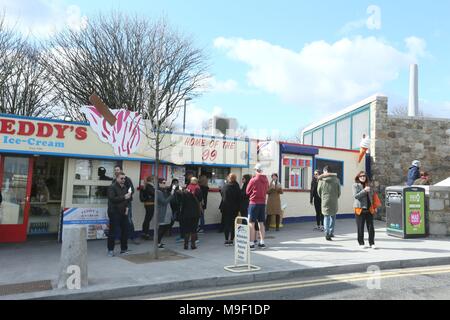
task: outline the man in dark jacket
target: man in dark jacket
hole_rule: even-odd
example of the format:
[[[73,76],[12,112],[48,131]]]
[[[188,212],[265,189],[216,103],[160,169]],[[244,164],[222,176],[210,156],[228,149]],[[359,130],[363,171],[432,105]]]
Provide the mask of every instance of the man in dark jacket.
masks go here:
[[[317,227],[313,230],[323,231],[324,229],[323,225],[324,219],[324,217],[321,210],[321,199],[318,194],[317,192],[318,182],[318,178],[320,175],[320,171],[315,169],[313,178],[311,183],[310,196],[310,204],[314,204],[315,209],[316,213],[316,219]]]
[[[412,166],[409,168],[407,176],[407,184],[408,186],[412,186],[414,183],[414,181],[420,178],[420,162],[421,161],[415,160],[412,162]]]
[[[139,244],[139,241],[134,237],[135,231],[134,224],[132,218],[132,207],[133,195],[135,191],[135,189],[132,182],[130,178],[126,176],[125,179],[125,188],[126,186],[128,193],[131,189],[131,197],[129,201],[128,202],[128,211],[129,227],[128,234],[130,238],[135,244]],[[117,176],[121,171],[122,173],[122,168],[119,164],[114,167],[114,173],[117,180]],[[121,232],[117,233],[116,232],[116,237],[119,233]]]
[[[115,229],[120,227],[121,233],[121,254],[125,254],[128,253],[128,246],[127,241],[128,235],[128,203],[131,196],[131,192],[129,192],[125,185],[125,174],[122,172],[117,175],[116,180],[108,189],[108,216],[110,220],[110,229],[108,235],[108,256],[114,256],[115,234]]]

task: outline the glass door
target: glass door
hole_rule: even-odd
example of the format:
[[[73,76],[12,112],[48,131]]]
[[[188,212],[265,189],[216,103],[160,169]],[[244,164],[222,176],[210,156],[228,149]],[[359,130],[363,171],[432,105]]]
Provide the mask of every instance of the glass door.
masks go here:
[[[27,228],[28,222],[28,214],[30,206],[31,181],[33,165],[32,167],[33,158],[20,157],[14,156],[1,156],[0,163],[0,187],[2,198],[0,213],[0,242],[22,242],[26,241]]]

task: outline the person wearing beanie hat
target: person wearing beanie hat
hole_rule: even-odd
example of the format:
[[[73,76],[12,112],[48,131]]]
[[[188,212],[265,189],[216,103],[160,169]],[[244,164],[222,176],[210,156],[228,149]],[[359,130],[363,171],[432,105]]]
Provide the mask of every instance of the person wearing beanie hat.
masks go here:
[[[407,184],[408,186],[412,186],[414,183],[414,181],[420,178],[420,162],[419,160],[415,160],[412,162],[412,166],[408,169],[407,180]]]

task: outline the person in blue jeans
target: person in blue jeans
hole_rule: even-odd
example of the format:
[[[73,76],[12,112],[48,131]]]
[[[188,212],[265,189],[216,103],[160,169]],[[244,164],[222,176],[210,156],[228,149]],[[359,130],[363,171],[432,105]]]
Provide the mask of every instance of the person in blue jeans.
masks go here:
[[[324,219],[325,237],[327,241],[331,241],[334,236],[335,223],[336,219],[336,215],[338,211],[338,200],[341,194],[340,183],[336,173],[332,173],[331,169],[328,165],[323,168],[323,173],[318,179],[319,181],[317,191],[321,199],[322,209],[322,214],[324,215]]]
[[[131,191],[131,197],[128,202],[127,209],[128,207],[128,215],[127,213],[128,219],[128,234],[130,238],[134,244],[139,244],[139,242],[136,238],[135,235],[135,231],[134,224],[132,218],[132,202],[133,198],[132,195],[134,194],[135,190],[132,182],[130,178],[126,176],[125,179],[125,186],[127,189],[127,191]],[[122,167],[120,165],[116,165],[114,168],[114,173],[116,178],[122,171]],[[120,232],[120,228],[116,228],[116,239],[119,238]],[[117,180],[115,179],[114,178],[113,183]]]

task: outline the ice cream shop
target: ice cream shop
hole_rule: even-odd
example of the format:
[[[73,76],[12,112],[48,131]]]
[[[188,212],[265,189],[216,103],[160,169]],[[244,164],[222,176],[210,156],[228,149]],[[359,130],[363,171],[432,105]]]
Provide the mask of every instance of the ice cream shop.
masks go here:
[[[211,190],[216,192],[231,170],[240,174],[241,168],[247,168],[249,164],[249,140],[242,139],[171,133],[164,138],[162,145],[171,146],[162,150],[162,164],[156,173],[154,163],[154,151],[135,118],[136,114],[123,110],[115,113],[119,123],[114,127],[107,124],[90,110],[85,110],[90,123],[86,123],[22,117],[11,115],[0,115],[0,187],[2,198],[0,213],[0,242],[23,242],[36,236],[44,234],[57,239],[63,225],[76,224],[86,224],[89,239],[103,238],[107,223],[107,188],[111,184],[114,174],[114,166],[120,165],[125,173],[131,178],[136,188],[150,175],[157,175],[165,179],[168,184],[176,177],[183,184],[186,171],[193,171],[194,175],[202,174],[208,177]],[[137,195],[133,199],[133,219],[137,230],[141,230],[142,221],[144,217],[144,208]],[[218,218],[211,215],[210,221]]]
[[[0,242],[22,242],[33,239],[35,235],[44,235],[58,239],[65,226],[80,224],[86,226],[89,239],[103,239],[108,226],[107,213],[107,188],[111,185],[114,175],[114,167],[119,164],[136,188],[140,187],[148,176],[155,175],[166,180],[169,186],[172,179],[178,179],[184,185],[186,173],[207,177],[210,190],[205,215],[206,229],[215,227],[222,221],[219,206],[221,199],[219,191],[229,173],[235,173],[239,180],[245,174],[254,174],[254,165],[258,162],[262,164],[267,175],[277,173],[285,191],[281,198],[284,209],[284,222],[298,222],[304,220],[312,220],[315,215],[314,208],[309,202],[309,191],[314,170],[331,164],[341,181],[343,195],[339,201],[339,214],[352,215],[351,186],[357,171],[365,169],[364,161],[358,162],[358,151],[324,146],[315,146],[273,141],[259,141],[253,139],[183,133],[167,133],[162,142],[161,160],[162,164],[156,173],[154,162],[155,151],[152,147],[153,142],[147,135],[142,121],[137,114],[126,110],[112,110],[118,122],[111,125],[92,107],[82,107],[83,112],[90,123],[21,117],[13,115],[0,115],[0,187],[2,198],[0,213]],[[140,231],[145,215],[143,206],[137,194],[133,198],[133,220],[136,231]]]

